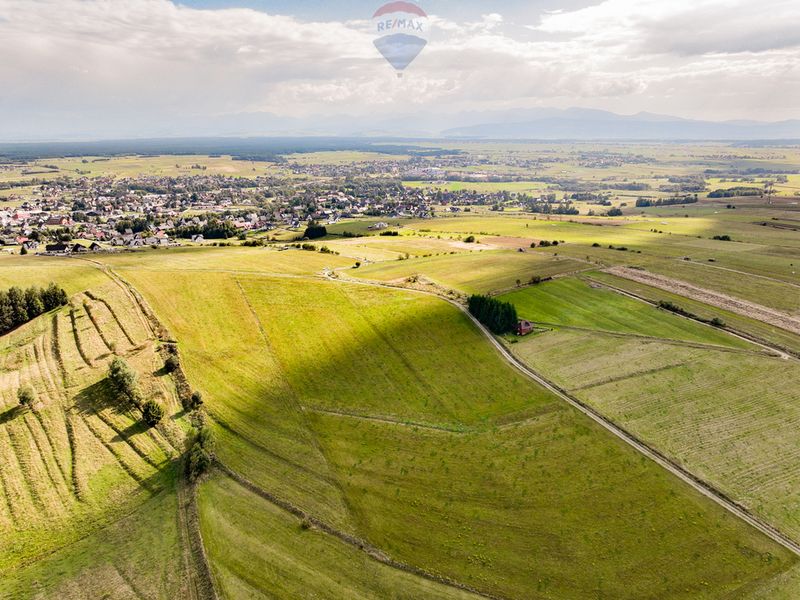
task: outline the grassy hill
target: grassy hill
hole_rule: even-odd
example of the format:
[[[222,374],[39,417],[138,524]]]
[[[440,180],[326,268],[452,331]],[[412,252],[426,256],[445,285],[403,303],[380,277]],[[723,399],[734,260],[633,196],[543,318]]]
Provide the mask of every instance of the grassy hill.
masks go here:
[[[159,371],[164,363],[152,330],[130,294],[95,268],[69,264],[65,270],[56,262],[43,261],[15,281],[22,284],[55,281],[66,271],[70,289],[85,282],[92,290],[71,295],[69,306],[43,315],[0,339],[0,526],[0,595],[7,597],[77,597],[78,590],[93,581],[89,590],[117,590],[138,588],[152,591],[151,597],[168,597],[183,590],[180,549],[169,545],[170,523],[174,524],[177,467],[175,460],[183,451],[184,423],[172,380]],[[116,401],[106,378],[107,365],[114,356],[122,357],[137,371],[144,396],[158,400],[171,416],[152,430],[145,427],[137,410]],[[122,551],[123,546],[105,543],[105,536],[120,528],[120,520],[138,521],[126,528],[157,537],[159,542],[147,551],[136,551],[155,560],[157,548],[162,548],[164,570],[157,573],[132,566],[133,556]],[[25,386],[32,388],[36,400],[31,410],[17,406],[16,390]],[[98,552],[99,545],[108,548],[108,552]]]
[[[440,300],[416,294],[305,277],[262,276],[216,265],[206,271],[154,270],[127,265],[119,271],[147,298],[179,341],[188,377],[204,393],[217,436],[219,460],[257,487],[342,531],[372,543],[394,560],[503,597],[582,597],[600,592],[615,597],[641,597],[644,593],[674,597],[718,597],[785,570],[794,561],[787,553],[669,475],[502,362],[462,313]],[[278,558],[302,565],[305,529],[285,516],[261,514],[264,500],[237,488],[238,483],[218,475],[200,489],[200,514],[212,568],[227,598],[273,584],[289,598],[293,584],[272,561]],[[320,594],[334,596],[342,580],[319,575]],[[265,565],[266,576],[253,575],[246,566],[254,559]],[[380,595],[384,579],[376,575],[369,594]],[[280,517],[285,525],[263,521]]]

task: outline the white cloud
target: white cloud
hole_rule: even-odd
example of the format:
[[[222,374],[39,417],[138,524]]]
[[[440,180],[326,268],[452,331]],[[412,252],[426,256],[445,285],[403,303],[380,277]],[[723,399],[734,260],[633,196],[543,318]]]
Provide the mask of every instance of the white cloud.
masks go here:
[[[800,118],[800,14],[794,0],[605,0],[585,9],[542,12],[537,23],[514,23],[505,18],[500,3],[493,3],[494,11],[472,22],[449,15],[431,16],[430,44],[400,80],[374,49],[368,21],[312,22],[245,9],[199,10],[160,0],[0,0],[0,79],[4,82],[0,100],[0,131],[62,125],[66,129],[113,126],[166,131],[182,119],[261,110],[298,119],[323,114],[376,115],[402,112],[475,110],[530,106],[591,106],[626,112],[664,112],[706,118]]]

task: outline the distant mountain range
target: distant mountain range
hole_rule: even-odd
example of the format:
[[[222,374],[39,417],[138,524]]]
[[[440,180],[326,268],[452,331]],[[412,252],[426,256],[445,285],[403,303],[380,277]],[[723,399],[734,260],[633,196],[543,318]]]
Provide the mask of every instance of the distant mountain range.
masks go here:
[[[482,123],[449,128],[440,133],[444,137],[495,139],[540,139],[544,140],[567,139],[591,140],[596,139],[631,140],[745,140],[800,139],[800,119],[778,122],[730,121],[719,122],[692,120],[675,117],[645,113],[627,116],[596,110],[575,109],[561,110],[544,109],[537,114],[528,114],[526,118],[513,121],[489,121]]]
[[[416,113],[400,113],[390,117],[378,114],[313,116],[306,118],[288,118],[265,112],[232,113],[210,117],[179,115],[158,125],[146,119],[117,119],[110,116],[64,120],[54,117],[50,119],[16,119],[0,116],[0,142],[40,141],[79,141],[107,139],[255,137],[398,138],[432,139],[455,138],[463,139],[596,140],[630,140],[695,141],[712,140],[741,141],[800,140],[800,119],[777,122],[736,121],[715,122],[646,113],[621,115],[599,110],[574,108],[562,109],[543,108],[488,111],[423,111]]]

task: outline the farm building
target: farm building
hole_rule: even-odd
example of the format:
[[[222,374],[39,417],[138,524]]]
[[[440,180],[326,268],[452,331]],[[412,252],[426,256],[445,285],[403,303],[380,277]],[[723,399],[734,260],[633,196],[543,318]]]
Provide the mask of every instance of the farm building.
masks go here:
[[[530,321],[524,320],[519,320],[516,329],[516,334],[520,336],[524,336],[529,334],[534,331],[534,325]]]

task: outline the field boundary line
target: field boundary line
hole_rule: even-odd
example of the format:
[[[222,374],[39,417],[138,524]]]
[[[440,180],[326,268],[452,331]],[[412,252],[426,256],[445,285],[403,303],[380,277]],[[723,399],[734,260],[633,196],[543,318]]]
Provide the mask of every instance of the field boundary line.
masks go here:
[[[466,434],[480,431],[466,427],[462,428],[450,427],[443,425],[430,424],[403,420],[386,416],[360,414],[355,412],[310,406],[301,406],[300,408],[304,411],[346,418],[358,419],[405,427],[426,429],[440,432],[456,434]]]
[[[505,598],[480,591],[468,585],[405,563],[395,560],[377,547],[362,539],[344,532],[307,513],[302,509],[264,489],[255,484],[228,467],[215,458],[215,465],[223,473],[243,487],[265,500],[300,519],[306,521],[319,530],[363,552],[374,561],[433,582],[460,590],[490,600],[505,600]]]
[[[713,344],[653,336],[643,334],[619,332],[553,323],[538,321],[530,321],[533,323],[547,327],[584,332],[591,334],[603,335],[611,337],[638,339],[644,341],[650,341],[660,343],[667,345],[680,346],[703,350],[743,354],[748,354],[763,355],[762,351],[724,346]],[[703,324],[702,322],[688,317],[683,317],[699,324]],[[721,328],[714,328],[730,334],[731,332]],[[745,340],[751,343],[752,340]],[[683,316],[675,313],[678,316]]]
[[[564,389],[553,383],[525,364],[504,345],[462,305],[451,299],[429,292],[393,286],[379,282],[355,281],[348,278],[344,282],[404,290],[438,297],[456,307],[471,320],[506,361],[523,374],[560,398],[626,443],[699,492],[794,554],[800,557],[800,544],[773,526],[751,512],[726,494],[679,465],[664,454],[652,447]],[[336,277],[330,277],[331,281],[337,281]]]
[[[751,301],[713,290],[705,289],[688,282],[648,271],[620,266],[616,266],[603,270],[607,273],[697,301],[753,319],[763,322],[789,332],[800,335],[800,319],[789,314]]]
[[[196,492],[197,488],[196,484],[187,482],[184,474],[180,473],[177,478],[176,489],[178,508],[179,534],[181,539],[182,557],[187,570],[190,598],[194,600],[218,600],[219,598],[212,570],[207,556],[200,526]],[[183,466],[185,461],[180,461],[179,465]]]
[[[790,359],[800,359],[800,353],[784,347],[780,346],[751,334],[738,330],[727,325],[720,329],[733,336],[760,346],[765,349],[770,351],[775,358]],[[617,293],[656,307],[658,303],[635,293],[615,286],[606,282],[595,279],[590,276],[584,276],[584,278]],[[671,313],[705,326],[712,327],[709,324],[689,316],[676,313]],[[698,300],[693,300],[711,307],[714,306]],[[661,289],[649,285],[655,290]],[[752,319],[756,321],[763,322],[756,319]],[[744,315],[738,315],[748,318]]]

